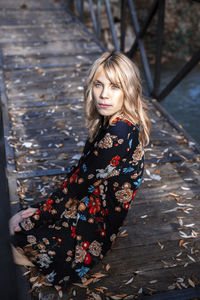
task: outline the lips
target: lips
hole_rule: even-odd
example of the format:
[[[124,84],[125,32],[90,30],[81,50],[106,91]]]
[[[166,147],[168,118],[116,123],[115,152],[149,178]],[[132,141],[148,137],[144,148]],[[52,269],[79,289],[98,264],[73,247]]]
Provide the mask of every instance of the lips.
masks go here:
[[[98,103],[98,106],[101,108],[105,109],[111,107],[111,105],[103,103]]]

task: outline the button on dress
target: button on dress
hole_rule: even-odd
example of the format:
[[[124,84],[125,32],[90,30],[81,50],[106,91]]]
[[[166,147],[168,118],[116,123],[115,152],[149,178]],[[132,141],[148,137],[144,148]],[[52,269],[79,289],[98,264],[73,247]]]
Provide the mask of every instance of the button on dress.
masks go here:
[[[98,134],[92,143],[88,140],[85,145],[82,155],[77,165],[67,175],[62,185],[55,190],[47,200],[31,206],[38,208],[34,215],[24,220],[20,223],[21,231],[12,236],[12,242],[17,249],[27,256],[42,274],[48,284],[60,289],[66,288],[73,282],[79,281],[98,261],[102,259],[115,240],[120,227],[123,223],[138,188],[142,180],[144,164],[144,157],[143,148],[139,138],[139,128],[127,120],[122,118],[117,117],[111,125],[107,124],[100,129]]]

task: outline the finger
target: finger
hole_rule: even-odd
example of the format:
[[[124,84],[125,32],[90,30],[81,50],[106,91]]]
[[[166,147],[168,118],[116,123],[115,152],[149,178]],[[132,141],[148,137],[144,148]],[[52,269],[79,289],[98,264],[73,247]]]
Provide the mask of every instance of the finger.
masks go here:
[[[17,232],[21,231],[20,225],[19,227],[18,225],[14,227],[14,231]]]
[[[37,209],[35,208],[29,208],[29,209],[22,211],[21,216],[23,217],[21,218],[26,218],[33,215]]]

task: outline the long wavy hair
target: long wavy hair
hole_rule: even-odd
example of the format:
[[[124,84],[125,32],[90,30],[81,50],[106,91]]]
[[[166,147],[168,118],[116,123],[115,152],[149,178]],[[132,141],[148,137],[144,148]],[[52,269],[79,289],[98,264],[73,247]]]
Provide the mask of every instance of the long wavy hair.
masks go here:
[[[85,114],[88,128],[89,132],[90,141],[94,140],[97,134],[102,123],[102,116],[99,114],[92,96],[92,91],[96,75],[99,68],[103,68],[106,76],[110,81],[111,83],[116,84],[120,83],[120,87],[123,91],[124,95],[124,100],[123,105],[121,111],[113,116],[111,116],[109,121],[111,125],[113,119],[118,115],[128,120],[132,123],[136,125],[140,128],[140,138],[143,145],[147,145],[149,143],[150,125],[150,121],[147,115],[147,107],[142,98],[142,88],[140,75],[137,66],[128,57],[123,54],[119,52],[106,52],[94,62],[90,70],[89,74],[84,91],[85,109]]]

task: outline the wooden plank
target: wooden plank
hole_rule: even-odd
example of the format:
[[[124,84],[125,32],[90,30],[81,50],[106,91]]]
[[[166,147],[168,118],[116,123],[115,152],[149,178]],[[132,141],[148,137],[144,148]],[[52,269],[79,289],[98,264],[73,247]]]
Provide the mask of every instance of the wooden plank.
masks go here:
[[[196,300],[194,299],[199,299],[200,295],[200,288],[198,287],[194,288],[189,288],[182,290],[172,291],[164,293],[161,293],[157,295],[147,296],[139,297],[138,300],[175,300],[187,300],[191,299]]]
[[[7,26],[1,26],[0,37],[1,44],[5,43],[22,42],[51,41],[61,40],[62,41],[67,41],[71,40],[71,37],[80,39],[84,37],[87,38],[88,36],[84,30],[75,22],[68,24],[61,24],[43,25],[32,25],[28,26],[20,25],[16,26],[14,31],[14,27],[9,25]]]
[[[20,10],[22,11],[27,9],[30,10],[34,10],[36,9],[48,11],[49,9],[54,10],[57,8],[61,9],[60,8],[60,4],[59,6],[54,3],[53,1],[39,0],[41,1],[30,0],[26,0],[23,4],[23,1],[19,0],[14,0],[16,1],[10,0],[1,0],[0,5],[0,9],[7,10]],[[27,5],[23,8],[20,7],[24,4],[26,4]]]
[[[3,45],[4,62],[9,61],[9,64],[11,64],[9,60],[12,59],[12,55],[17,58],[20,56],[24,57],[25,60],[27,57],[37,55],[39,59],[45,56],[48,57],[62,55],[77,55],[79,52],[82,56],[86,53],[92,54],[94,52],[101,52],[100,47],[89,37],[80,39],[80,40],[76,39],[75,40],[72,35],[70,41],[57,41],[43,42],[43,41],[31,43],[21,44],[7,44]]]
[[[5,14],[5,7],[4,10],[0,11],[0,29],[2,27],[1,26],[16,25],[32,25],[40,23],[41,24],[58,24],[63,23],[63,19],[64,19],[66,23],[72,21],[72,17],[68,14],[67,14],[62,10],[49,10],[49,11],[46,9],[42,11],[41,8],[37,10],[36,11],[37,7],[36,6],[34,10],[20,9],[22,10],[7,10]],[[24,3],[20,2],[21,6]],[[13,0],[12,3],[13,5]]]

